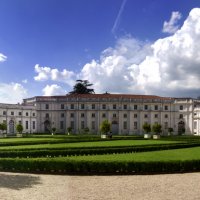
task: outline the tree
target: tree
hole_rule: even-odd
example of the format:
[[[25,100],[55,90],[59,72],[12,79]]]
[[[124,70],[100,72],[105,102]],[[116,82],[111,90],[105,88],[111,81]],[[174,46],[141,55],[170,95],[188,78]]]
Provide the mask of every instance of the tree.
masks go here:
[[[16,127],[17,132],[20,134],[22,134],[23,130],[23,125],[21,124],[17,124]]]
[[[0,123],[0,130],[2,131],[6,131],[7,129],[7,124],[5,123]]]
[[[146,123],[143,124],[143,130],[146,132],[144,133],[148,133],[147,134],[151,132],[151,128],[150,124]]]
[[[172,135],[173,129],[174,128],[169,127],[168,130],[169,134]]]
[[[54,135],[56,131],[56,128],[54,126],[52,129],[52,135]]]
[[[153,123],[152,130],[153,132],[158,135],[159,134],[160,134],[162,130],[162,126],[160,124],[156,123],[154,125]]]
[[[94,93],[94,89],[88,88],[89,87],[93,85],[94,84],[89,83],[89,81],[87,80],[76,80],[76,83],[73,88],[73,91],[70,92],[70,94],[90,94]]]
[[[111,129],[111,124],[107,121],[109,120],[104,120],[101,125],[100,128],[101,133],[106,134],[108,134],[109,133]]]
[[[72,131],[72,129],[73,128],[69,127],[67,129],[67,134],[70,135]]]

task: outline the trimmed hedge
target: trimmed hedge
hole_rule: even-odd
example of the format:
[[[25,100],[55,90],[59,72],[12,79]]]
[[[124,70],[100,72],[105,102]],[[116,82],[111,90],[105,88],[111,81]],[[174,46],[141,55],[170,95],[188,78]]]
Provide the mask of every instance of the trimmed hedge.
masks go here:
[[[30,172],[51,173],[74,174],[133,174],[156,173],[172,173],[183,172],[200,171],[200,160],[176,161],[160,162],[162,161],[154,162],[119,162],[87,161],[64,160],[54,159],[10,159],[0,159],[0,171],[11,171]]]
[[[113,147],[96,147],[74,148],[70,148],[68,149],[64,148],[58,149],[60,148],[50,149],[32,149],[26,150],[28,149],[16,150],[4,150],[0,151],[0,158],[4,158],[27,157],[49,157],[64,156],[85,155],[95,155],[119,153],[135,153],[140,152],[157,151],[164,150],[177,149],[195,147],[200,146],[200,144],[196,143],[191,144],[187,143],[181,143],[177,144],[171,144],[153,145],[133,146]]]

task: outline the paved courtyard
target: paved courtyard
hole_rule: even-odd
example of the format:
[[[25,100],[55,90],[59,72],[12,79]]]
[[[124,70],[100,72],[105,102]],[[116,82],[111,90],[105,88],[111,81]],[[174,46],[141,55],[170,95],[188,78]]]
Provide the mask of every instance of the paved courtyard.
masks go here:
[[[22,200],[26,199],[31,200],[83,200],[152,200],[192,200],[200,200],[200,173],[195,173],[164,175],[146,175],[124,176],[77,176],[45,175],[32,174],[8,173],[0,172],[0,200]]]

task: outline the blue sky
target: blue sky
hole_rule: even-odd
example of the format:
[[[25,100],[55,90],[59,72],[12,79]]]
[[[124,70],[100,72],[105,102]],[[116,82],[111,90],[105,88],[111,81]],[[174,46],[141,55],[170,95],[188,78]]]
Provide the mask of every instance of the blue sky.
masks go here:
[[[198,59],[195,63],[195,68],[191,70],[191,76],[183,80],[182,75],[188,74],[188,70],[194,63],[186,64],[177,62],[178,58],[173,56],[173,63],[167,61],[160,55],[155,58],[155,52],[162,52],[164,44],[160,47],[159,39],[162,39],[165,44],[173,36],[177,42],[177,37],[183,37],[183,33],[177,34],[176,32],[182,29],[184,23],[188,18],[190,11],[194,8],[198,8],[200,4],[199,0],[85,0],[0,0],[0,17],[1,21],[0,36],[0,102],[18,102],[20,99],[37,95],[53,95],[64,94],[71,91],[75,80],[79,78],[87,79],[94,84],[94,89],[98,92],[108,91],[112,93],[131,93],[154,94],[166,96],[196,96],[200,95],[200,88],[195,87],[188,81],[192,79],[198,82],[193,75],[200,73]],[[192,21],[188,21],[194,29],[199,23]],[[159,63],[154,63],[152,67],[148,62],[149,57],[151,63],[159,58]],[[194,39],[198,39],[199,35],[197,32],[194,38],[192,33],[186,32]],[[167,71],[163,70],[167,67],[163,67],[166,62],[168,66]],[[189,44],[189,40],[184,40],[185,44]],[[174,11],[174,22],[171,18]],[[198,10],[194,15],[198,18]],[[164,22],[166,22],[166,30],[164,30]],[[149,74],[143,73],[149,70]],[[156,47],[152,49],[152,44]],[[149,65],[149,69],[144,69]],[[176,72],[172,73],[175,68]]]

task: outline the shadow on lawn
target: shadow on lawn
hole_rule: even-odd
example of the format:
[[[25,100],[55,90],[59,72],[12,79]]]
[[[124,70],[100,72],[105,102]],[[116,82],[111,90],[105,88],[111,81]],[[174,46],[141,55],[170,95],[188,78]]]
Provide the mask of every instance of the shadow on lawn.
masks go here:
[[[17,174],[17,175],[14,174],[0,173],[0,188],[6,188],[15,190],[19,190],[27,188],[31,188],[32,186],[37,184],[41,184],[40,179],[41,178],[37,176],[27,175],[25,174],[21,175]]]

